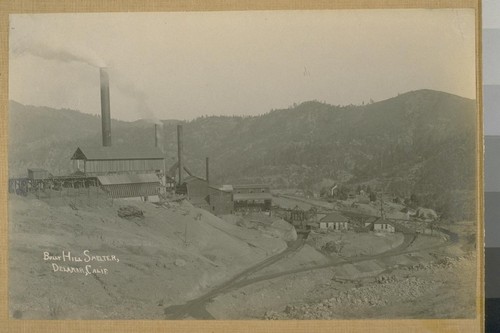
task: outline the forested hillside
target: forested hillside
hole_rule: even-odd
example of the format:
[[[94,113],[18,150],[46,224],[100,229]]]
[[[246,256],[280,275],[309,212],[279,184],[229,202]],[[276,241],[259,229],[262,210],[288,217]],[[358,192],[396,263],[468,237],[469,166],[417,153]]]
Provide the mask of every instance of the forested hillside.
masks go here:
[[[325,184],[338,183],[353,187],[362,184],[370,184],[373,188],[402,197],[418,194],[422,202],[444,212],[470,211],[474,203],[470,200],[475,183],[476,112],[475,101],[446,93],[429,90],[420,90],[403,94],[387,100],[360,106],[337,106],[311,101],[282,110],[274,110],[259,116],[206,116],[184,123],[184,148],[188,167],[198,175],[204,176],[204,157],[209,156],[211,163],[211,179],[214,183],[267,182],[275,188],[299,188],[318,193]],[[70,156],[79,144],[100,144],[100,118],[75,111],[26,106],[11,101],[9,114],[10,134],[9,166],[11,175],[25,175],[27,167],[43,167],[57,175],[71,172]],[[114,120],[112,124],[113,145],[141,146],[154,144],[154,124],[146,121],[126,122]],[[177,147],[176,130],[177,121],[164,121],[163,141],[167,157],[167,165],[175,164]]]

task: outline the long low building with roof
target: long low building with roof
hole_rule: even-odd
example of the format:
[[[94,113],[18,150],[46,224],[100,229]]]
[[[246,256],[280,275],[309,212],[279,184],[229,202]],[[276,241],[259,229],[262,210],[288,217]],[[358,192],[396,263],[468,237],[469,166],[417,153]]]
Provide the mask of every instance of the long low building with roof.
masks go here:
[[[234,206],[235,210],[243,210],[248,209],[252,210],[257,209],[257,210],[270,211],[272,204],[272,196],[269,185],[259,184],[248,184],[246,185],[233,185],[233,196]]]
[[[88,175],[103,175],[117,173],[151,173],[165,171],[164,161],[165,157],[162,151],[157,147],[144,147],[138,148],[128,147],[83,147],[79,146],[70,159],[75,162],[76,169],[83,172]]]
[[[102,189],[113,198],[131,198],[136,197],[141,198],[145,198],[158,195],[160,190],[160,182],[156,174],[125,174],[103,175],[97,177]]]

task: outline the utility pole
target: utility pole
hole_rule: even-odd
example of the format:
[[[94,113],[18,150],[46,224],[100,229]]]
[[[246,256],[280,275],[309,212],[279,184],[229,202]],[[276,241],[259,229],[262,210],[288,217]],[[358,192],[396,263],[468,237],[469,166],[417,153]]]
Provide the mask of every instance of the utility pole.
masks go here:
[[[384,215],[383,202],[383,192],[381,192],[380,199],[380,215],[382,219],[384,219]]]
[[[182,125],[177,125],[178,153],[178,159],[179,179],[179,185],[182,185],[182,181],[183,163],[183,146],[182,129]]]
[[[389,183],[387,183],[387,184],[384,188],[383,186],[380,196],[381,207],[380,205],[381,218],[383,219],[385,218],[385,214],[383,206],[383,196],[385,192],[386,192],[389,185]]]
[[[187,226],[188,222],[186,218],[185,229],[184,242],[186,247],[188,243],[187,242],[187,229],[188,231]]]
[[[383,196],[385,191],[384,190],[383,188],[380,194],[380,214],[382,219],[385,219],[385,214],[383,204]]]

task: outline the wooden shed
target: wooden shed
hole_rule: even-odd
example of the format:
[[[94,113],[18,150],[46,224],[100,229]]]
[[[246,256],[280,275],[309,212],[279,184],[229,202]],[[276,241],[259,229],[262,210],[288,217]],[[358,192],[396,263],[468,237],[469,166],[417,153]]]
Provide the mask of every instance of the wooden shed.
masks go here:
[[[213,186],[209,186],[208,191],[209,189],[209,200],[210,210],[213,214],[217,215],[232,214],[234,209],[233,195],[231,191],[227,191],[222,188],[218,188]]]
[[[117,173],[150,173],[164,171],[164,155],[160,149],[156,147],[131,148],[129,147],[101,147],[78,147],[71,158],[75,163],[75,169],[83,172],[88,175],[103,175]]]
[[[205,179],[195,176],[189,176],[184,179],[183,184],[178,187],[177,192],[180,194],[185,194],[187,198],[194,206],[208,210],[209,210],[209,194],[208,183]]]
[[[26,171],[28,171],[28,178],[32,180],[42,180],[50,178],[51,175],[47,170],[38,168],[30,168]]]

